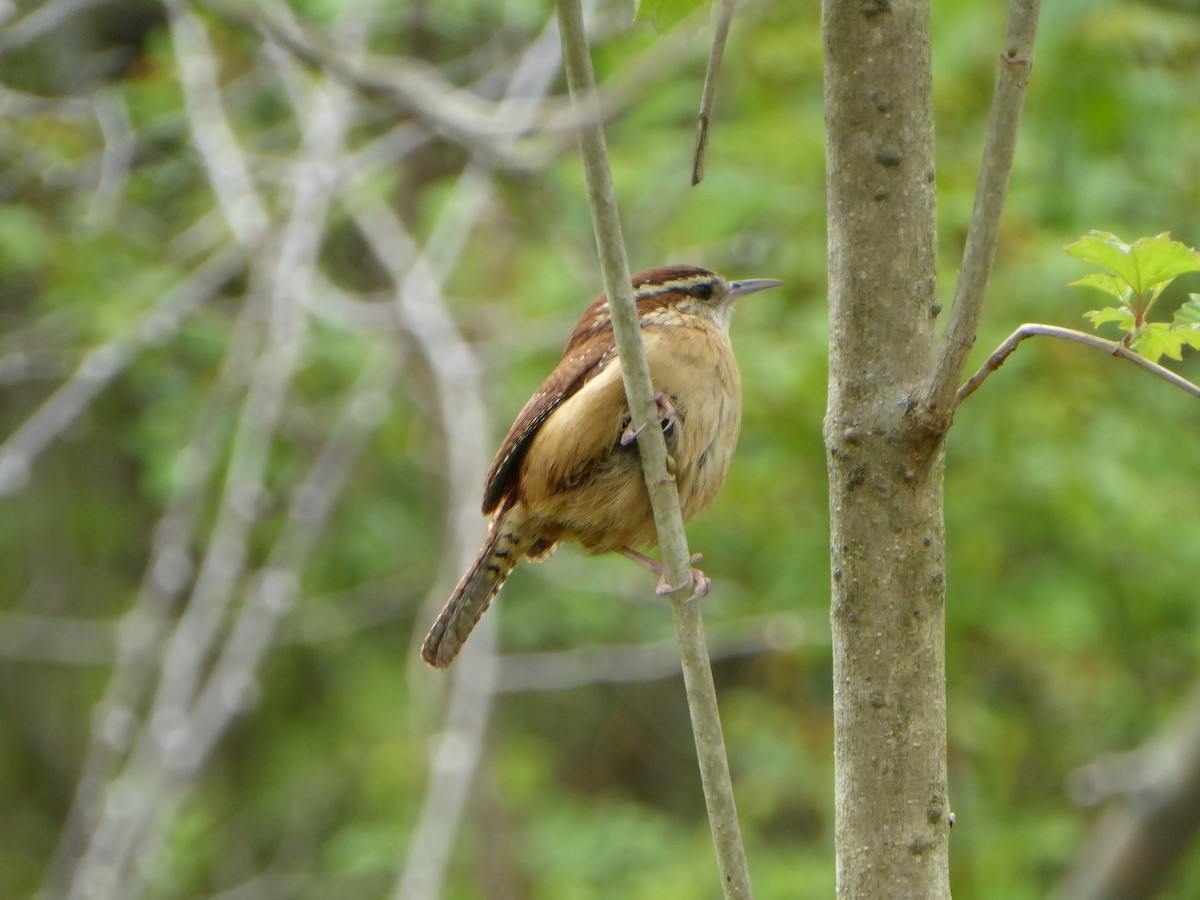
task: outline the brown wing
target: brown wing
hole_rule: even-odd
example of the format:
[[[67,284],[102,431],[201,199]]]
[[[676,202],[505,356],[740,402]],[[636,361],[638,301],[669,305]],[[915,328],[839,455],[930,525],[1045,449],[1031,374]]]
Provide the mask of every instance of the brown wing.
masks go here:
[[[557,367],[530,399],[515,420],[494,459],[485,480],[483,512],[489,516],[514,488],[518,471],[531,441],[548,417],[564,402],[604,369],[608,362],[616,357],[610,325],[595,327],[595,309],[604,301],[602,296],[588,311],[568,342],[566,352]]]
[[[485,480],[483,512],[489,516],[515,486],[515,479],[531,440],[554,410],[603,370],[607,362],[616,356],[611,320],[606,295],[602,293],[586,309],[567,342],[562,359],[554,371],[531,398],[516,419],[493,461]],[[631,284],[637,296],[639,309],[661,305],[666,301],[664,291],[652,291],[643,298],[640,292],[645,285],[666,283],[672,279],[691,278],[697,274],[712,275],[705,271],[686,266],[667,266],[638,273],[632,277]]]

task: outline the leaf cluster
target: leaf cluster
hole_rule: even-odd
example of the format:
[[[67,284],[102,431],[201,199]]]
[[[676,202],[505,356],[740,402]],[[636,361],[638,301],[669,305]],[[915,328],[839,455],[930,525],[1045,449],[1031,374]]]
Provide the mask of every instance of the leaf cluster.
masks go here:
[[[1117,300],[1117,305],[1088,311],[1084,315],[1095,327],[1114,322],[1124,334],[1122,343],[1154,363],[1163,356],[1180,361],[1184,345],[1200,350],[1200,294],[1192,293],[1176,312],[1171,322],[1149,321],[1147,317],[1153,305],[1167,287],[1179,276],[1200,271],[1200,253],[1180,242],[1172,240],[1169,233],[1139,238],[1128,245],[1112,233],[1093,231],[1066,247],[1066,252],[1106,271],[1086,275],[1070,284],[1097,288]]]

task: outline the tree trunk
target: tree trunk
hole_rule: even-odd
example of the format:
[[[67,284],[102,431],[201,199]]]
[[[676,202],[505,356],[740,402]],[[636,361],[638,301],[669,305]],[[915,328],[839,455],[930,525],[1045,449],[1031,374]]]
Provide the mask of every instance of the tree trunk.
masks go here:
[[[830,486],[835,743],[837,884],[839,898],[949,898],[944,651],[944,545],[941,441],[905,416],[911,400],[930,371],[936,345],[935,193],[928,0],[825,0],[823,8],[829,237],[830,379],[825,433]]]

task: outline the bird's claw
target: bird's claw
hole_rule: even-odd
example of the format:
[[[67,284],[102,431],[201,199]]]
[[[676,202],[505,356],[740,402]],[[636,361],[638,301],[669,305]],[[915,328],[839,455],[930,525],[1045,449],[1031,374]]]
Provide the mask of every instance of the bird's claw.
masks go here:
[[[675,428],[677,411],[668,397],[660,393],[655,396],[654,400],[663,433],[668,434]],[[644,427],[634,428],[631,420],[621,434],[619,441],[622,447],[627,446],[636,440]]]
[[[693,590],[692,595],[688,598],[688,602],[700,599],[708,593],[711,586],[711,581],[701,570],[694,568],[695,564],[703,558],[701,553],[692,554],[689,559],[689,565],[693,567],[690,582],[685,582],[677,586],[672,586],[666,581],[663,563],[627,546],[618,552],[642,565],[660,577],[656,586],[656,595],[661,596],[685,589],[690,584]]]
[[[690,583],[692,588],[692,595],[684,602],[691,602],[703,598],[709,591],[711,587],[711,581],[705,573],[699,569],[692,567]],[[664,575],[659,578],[656,588],[656,594],[662,596],[682,590],[689,586],[689,582],[674,586],[668,585]],[[699,559],[700,554],[696,554],[691,560],[692,564]]]
[[[661,393],[655,395],[655,400],[656,410],[659,416],[661,427],[664,435],[669,433],[675,428],[677,412],[669,397]]]

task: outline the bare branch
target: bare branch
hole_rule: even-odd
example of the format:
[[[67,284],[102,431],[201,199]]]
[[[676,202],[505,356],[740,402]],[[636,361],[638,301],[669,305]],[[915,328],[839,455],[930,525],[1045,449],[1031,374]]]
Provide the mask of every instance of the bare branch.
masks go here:
[[[102,796],[122,757],[129,749],[140,721],[141,708],[153,686],[154,670],[160,663],[162,647],[174,609],[193,575],[191,548],[198,527],[203,493],[207,489],[218,461],[221,430],[216,426],[241,394],[262,338],[257,323],[261,312],[249,302],[233,326],[231,343],[206,405],[197,417],[191,437],[177,458],[175,485],[165,513],[156,525],[149,543],[151,554],[137,596],[117,626],[116,663],[102,697],[94,709],[92,733],[70,811],[47,877],[46,896],[64,896],[73,865],[103,808]]]
[[[260,3],[256,12],[213,0],[194,0],[226,20],[257,31],[307,65],[328,73],[362,94],[394,103],[404,113],[413,115],[430,130],[452,142],[466,146],[474,155],[504,169],[528,169],[534,160],[520,157],[498,142],[518,138],[538,129],[533,122],[569,129],[573,123],[554,117],[552,108],[541,110],[545,101],[521,101],[523,115],[503,116],[495,105],[448,82],[435,68],[411,59],[358,56],[352,60],[313,31],[305,28],[282,3],[268,10]]]
[[[442,284],[463,250],[465,241],[489,203],[492,187],[474,163],[462,174],[424,250],[420,254],[395,213],[374,200],[357,199],[348,209],[397,287],[397,309],[403,326],[433,373],[438,413],[446,450],[450,549],[443,560],[452,568],[438,584],[446,584],[472,561],[482,531],[474,485],[487,464],[486,417],[478,362],[452,321],[442,297]],[[495,647],[497,618],[494,614],[481,622],[454,670],[441,733],[434,750],[429,781],[393,894],[396,900],[423,900],[440,894],[469,789],[480,758],[495,687]],[[506,96],[541,96],[548,90],[558,69],[553,30],[548,25],[523,55],[506,88]],[[429,596],[426,607],[442,600],[440,594]]]
[[[102,391],[128,367],[145,346],[165,340],[178,329],[182,321],[199,305],[214,295],[244,268],[244,255],[241,248],[226,248],[217,252],[165,296],[160,304],[137,320],[133,327],[107,343],[89,351],[68,380],[60,387],[0,445],[0,495],[21,491],[28,482],[33,464],[40,453],[69,427]]]
[[[55,616],[37,616],[14,613],[0,614],[0,657],[11,660],[33,661],[82,666],[110,663],[114,655],[116,640],[115,628],[108,622],[99,622]]]
[[[555,0],[568,84],[573,101],[581,105],[583,122],[593,117],[597,124],[585,124],[580,131],[580,147],[589,203],[633,426],[643,435],[637,442],[663,558],[666,583],[683,586],[692,582],[690,559],[676,485],[668,475],[665,441],[659,427],[644,427],[656,418],[654,392],[635,305],[603,130],[595,113],[595,83],[580,0]],[[691,717],[701,776],[724,894],[727,899],[752,897],[749,874],[738,822],[699,604],[673,593],[671,604],[683,665],[685,688]]]
[[[308,106],[303,151],[293,170],[290,217],[273,254],[263,255],[256,273],[260,289],[270,296],[269,339],[257,363],[237,427],[222,496],[210,542],[186,608],[163,654],[162,677],[142,731],[121,773],[105,795],[102,810],[74,872],[68,897],[137,896],[148,872],[146,864],[178,811],[185,790],[244,693],[231,689],[230,668],[244,687],[271,631],[271,617],[255,616],[265,607],[273,616],[281,613],[279,578],[260,581],[262,588],[245,606],[231,634],[239,640],[218,653],[218,639],[246,556],[250,530],[257,516],[267,455],[294,370],[304,345],[307,325],[297,298],[312,289],[317,253],[331,195],[330,172],[335,171],[350,107],[331,89],[317,89]],[[175,22],[186,22],[187,47],[202,53],[210,52],[202,26],[185,12]],[[205,670],[214,657],[224,679],[219,688],[228,701],[212,716],[211,676],[205,681]],[[189,63],[198,71],[216,71],[213,59]],[[236,211],[230,225],[236,231],[239,227]]]
[[[129,169],[133,159],[134,143],[132,127],[127,108],[118,92],[104,87],[96,93],[92,103],[104,143],[104,150],[100,160],[98,183],[87,213],[85,221],[92,227],[110,223],[117,211],[129,174]]]
[[[268,229],[270,217],[255,189],[248,165],[223,110],[216,60],[204,27],[184,0],[163,0],[167,13],[194,143],[201,155],[210,181],[229,228],[242,246],[250,250]]]
[[[498,661],[497,691],[505,693],[566,690],[591,684],[645,682],[679,676],[682,672],[677,643],[673,640],[639,644],[591,646],[556,652],[502,655]],[[771,615],[752,619],[727,623],[713,639],[711,659],[739,658],[772,651],[791,652],[805,644],[826,643],[819,630],[795,615]]]
[[[25,15],[11,22],[0,21],[0,50],[11,50],[26,46],[59,26],[70,17],[89,8],[107,4],[113,0],[51,0],[33,9]]]
[[[431,370],[447,456],[448,514],[452,548],[445,561],[455,569],[466,568],[475,553],[481,530],[474,486],[486,463],[486,422],[478,363],[445,308],[441,284],[483,208],[486,183],[465,173],[458,183],[453,197],[424,255],[420,253],[393,210],[373,199],[347,197],[344,201],[357,226],[397,286],[397,305],[401,323]],[[438,897],[469,787],[480,757],[493,694],[495,617],[481,623],[473,641],[458,663],[447,704],[443,731],[433,753],[430,780],[395,891],[396,898]]]
[[[708,140],[708,133],[714,105],[716,85],[731,24],[736,8],[736,0],[723,0],[720,13],[714,33],[714,37],[704,83],[698,121],[698,134],[692,173],[692,186],[698,185],[703,178],[705,156]]]
[[[1155,896],[1200,825],[1200,690],[1195,692],[1181,722],[1168,733],[1135,753],[1122,755],[1119,765],[1121,784],[1107,786],[1120,792],[1098,821],[1089,840],[1056,895],[1066,900],[1133,900]],[[1094,781],[1111,771],[1113,764],[1099,763],[1075,777]]]
[[[944,430],[953,411],[956,388],[975,340],[1000,231],[1000,226],[1026,90],[1030,75],[1040,0],[1011,0],[1004,49],[1001,54],[977,189],[962,262],[947,326],[933,371],[922,390],[916,407],[921,415],[932,418]]]
[[[259,0],[257,12],[216,0],[191,0],[196,5],[211,10],[229,22],[258,31],[299,60],[338,79],[361,94],[393,105],[400,111],[415,118],[428,131],[469,150],[477,161],[491,167],[525,172],[542,165],[561,151],[583,122],[579,108],[560,99],[545,99],[546,91],[530,93],[517,86],[509,88],[505,99],[495,104],[446,80],[438,70],[415,60],[361,55],[349,60],[321,35],[303,25],[284,4],[272,3],[269,9]],[[686,54],[650,52],[628,67],[626,73],[604,89],[592,115],[611,119],[646,91],[646,86],[686,62]]]
[[[1055,326],[1032,323],[1020,326],[992,353],[982,367],[959,388],[954,401],[955,407],[976,391],[985,379],[1000,367],[1022,341],[1030,337],[1041,336],[1053,337],[1089,346],[1138,365],[1160,378],[1200,398],[1200,387],[1185,379],[1168,369],[1141,356],[1120,343],[1075,330]]]

